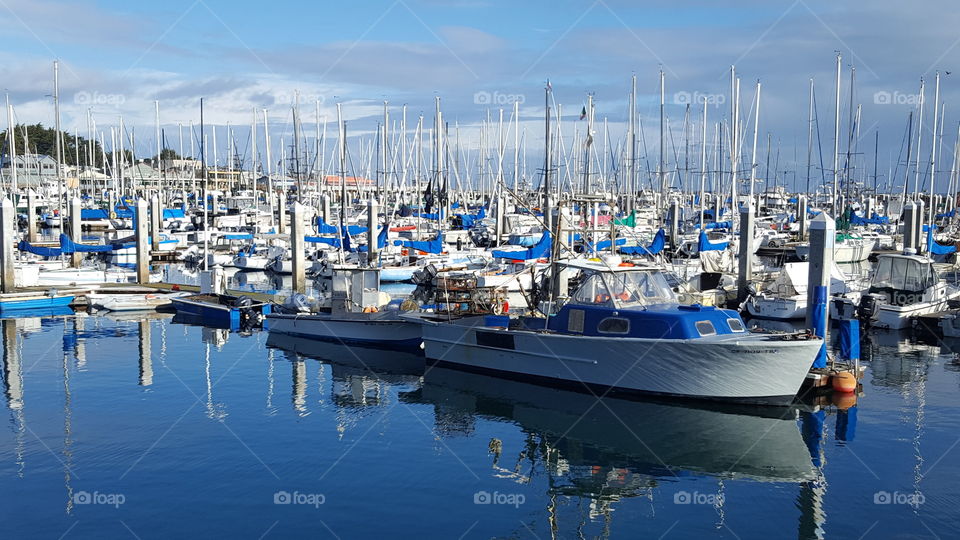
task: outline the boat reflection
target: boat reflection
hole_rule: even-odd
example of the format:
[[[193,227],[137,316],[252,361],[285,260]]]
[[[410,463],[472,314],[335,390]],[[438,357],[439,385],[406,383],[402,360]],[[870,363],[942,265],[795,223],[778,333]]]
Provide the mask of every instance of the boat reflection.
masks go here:
[[[325,377],[328,365],[331,381],[329,396],[332,403],[341,410],[362,409],[384,405],[388,399],[387,386],[418,384],[424,369],[424,358],[419,355],[353,345],[349,346],[309,339],[270,333],[267,342],[268,347],[280,350],[292,365],[293,373],[292,400],[295,411],[301,415],[307,413],[306,391],[307,367],[305,358],[320,360],[320,378]],[[358,419],[338,416],[338,429],[341,433]]]
[[[606,491],[622,488],[629,492],[636,486],[656,482],[657,478],[672,478],[686,472],[729,478],[775,481],[801,482],[815,477],[811,460],[797,424],[798,411],[792,408],[698,407],[658,401],[633,401],[605,398],[599,402],[594,396],[439,368],[427,371],[421,389],[401,394],[403,402],[434,404],[438,434],[449,436],[471,430],[477,416],[492,416],[519,423],[524,430],[542,437],[544,446],[553,453],[554,473],[565,480],[556,488],[563,493],[594,494],[602,482]]]

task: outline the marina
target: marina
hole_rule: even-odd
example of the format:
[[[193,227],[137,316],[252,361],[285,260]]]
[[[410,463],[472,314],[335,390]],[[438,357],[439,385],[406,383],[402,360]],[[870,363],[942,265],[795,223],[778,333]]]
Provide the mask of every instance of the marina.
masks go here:
[[[945,538],[960,530],[960,402],[960,141],[951,64],[960,52],[928,50],[938,33],[909,41],[911,19],[891,29],[892,12],[811,3],[776,14],[776,6],[669,8],[598,3],[573,23],[521,4],[495,16],[488,2],[389,4],[369,28],[351,5],[259,7],[193,4],[158,37],[153,28],[168,15],[153,5],[38,3],[3,6],[31,36],[7,43],[8,88],[0,121],[0,332],[4,426],[0,433],[0,513],[10,538],[802,538]],[[881,58],[836,17],[846,12],[902,49],[924,51],[905,59]],[[69,19],[71,26],[97,28],[64,58],[42,40]],[[94,58],[84,44],[103,33],[119,40]],[[665,61],[654,50],[682,38],[696,44],[673,47]],[[155,38],[127,68],[119,60]]]

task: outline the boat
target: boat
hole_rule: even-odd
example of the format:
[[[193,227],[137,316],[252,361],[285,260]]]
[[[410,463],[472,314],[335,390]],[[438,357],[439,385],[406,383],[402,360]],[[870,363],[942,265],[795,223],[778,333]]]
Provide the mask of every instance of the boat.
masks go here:
[[[109,311],[149,311],[170,305],[173,298],[185,295],[187,293],[157,293],[135,294],[118,294],[90,293],[85,295],[90,305]]]
[[[946,283],[937,273],[932,259],[917,255],[913,249],[908,248],[901,254],[884,254],[879,256],[871,278],[870,286],[861,297],[856,310],[867,323],[874,327],[890,329],[902,329],[910,326],[912,317],[930,314],[946,310],[948,306],[948,301],[960,297],[960,290],[954,285]]]
[[[422,313],[406,315],[421,321],[427,363],[531,382],[620,395],[651,394],[682,398],[776,404],[792,402],[822,345],[822,340],[806,333],[772,334],[748,333],[738,312],[709,306],[679,304],[660,267],[652,263],[629,266],[615,265],[617,257],[609,257],[610,261],[572,260],[565,262],[558,278],[579,282],[577,289],[556,312],[544,306],[550,317],[475,316],[458,318]]]
[[[266,302],[258,302],[247,296],[237,296],[226,293],[226,279],[224,270],[220,268],[216,268],[201,273],[201,293],[174,297],[170,299],[178,314],[192,316],[218,327],[226,326],[232,329],[236,329],[243,325],[256,325],[260,323],[263,317],[271,312],[273,304]]]
[[[17,312],[23,312],[40,309],[63,308],[70,305],[74,300],[76,295],[73,293],[65,293],[61,292],[56,289],[50,289],[46,291],[37,291],[10,293],[6,293],[0,294],[0,314],[6,315]]]
[[[385,347],[395,350],[419,350],[421,342],[420,326],[417,322],[400,317],[397,304],[385,293],[380,290],[379,268],[368,268],[346,265],[329,265],[329,275],[320,277],[321,287],[326,289],[322,300],[314,301],[302,295],[294,295],[274,313],[266,315],[267,326],[271,334],[276,333],[299,337],[353,344]]]

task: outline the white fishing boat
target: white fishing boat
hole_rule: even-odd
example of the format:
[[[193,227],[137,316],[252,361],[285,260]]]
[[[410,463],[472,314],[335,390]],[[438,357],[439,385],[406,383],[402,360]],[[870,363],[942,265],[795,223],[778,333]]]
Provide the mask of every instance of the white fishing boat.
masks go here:
[[[808,306],[808,284],[809,262],[794,262],[785,264],[775,279],[763,287],[759,293],[750,296],[746,302],[745,307],[751,317],[776,320],[797,320],[806,318]],[[830,292],[832,296],[845,295],[853,292],[847,277],[835,264],[831,271],[831,281]]]
[[[576,260],[565,263],[566,271],[575,271],[580,285],[567,302],[550,318],[527,317],[514,320],[496,315],[451,319],[426,313],[407,316],[421,322],[427,362],[530,382],[621,394],[640,393],[690,398],[765,403],[792,402],[821,347],[822,340],[804,333],[782,334],[748,333],[737,312],[708,306],[681,306],[659,267],[652,265],[624,267],[606,263]]]
[[[302,295],[295,295],[277,311],[267,316],[267,325],[270,332],[294,336],[349,344],[353,343],[407,350],[418,350],[421,342],[419,323],[399,317],[399,312],[391,302],[390,296],[380,290],[379,269],[331,265],[329,279],[321,279],[322,285],[329,289],[320,301],[313,302]]]

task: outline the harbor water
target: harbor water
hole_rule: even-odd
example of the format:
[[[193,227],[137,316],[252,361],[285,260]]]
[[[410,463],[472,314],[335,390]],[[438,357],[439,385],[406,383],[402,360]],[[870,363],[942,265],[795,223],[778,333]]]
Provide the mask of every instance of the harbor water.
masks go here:
[[[868,334],[862,396],[790,408],[744,408],[603,398],[424,366],[422,357],[252,332],[248,335],[183,324],[168,314],[90,315],[65,311],[2,321],[5,422],[0,434],[0,508],[5,538],[165,538],[188,537],[263,538],[589,538],[952,537],[960,527],[960,496],[954,483],[960,472],[960,366],[950,343],[920,344],[901,334]]]

